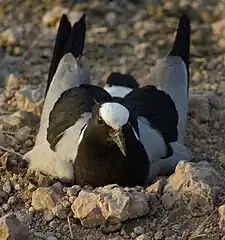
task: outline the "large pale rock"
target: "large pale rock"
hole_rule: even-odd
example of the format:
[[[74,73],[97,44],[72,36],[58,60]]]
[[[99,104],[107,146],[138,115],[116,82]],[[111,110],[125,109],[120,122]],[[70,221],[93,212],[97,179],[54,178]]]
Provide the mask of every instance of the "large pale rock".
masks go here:
[[[225,19],[223,19],[218,21],[217,21],[212,24],[212,28],[213,34],[217,35],[222,37],[225,36]]]
[[[193,163],[182,161],[180,161],[177,166],[174,174],[168,178],[168,182],[164,188],[162,200],[163,205],[169,209],[173,207],[183,205],[187,207],[187,208],[193,216],[202,216],[209,213],[213,211],[214,205],[214,200],[217,192],[224,183],[224,181],[212,166],[206,161],[202,161],[197,163]]]
[[[92,192],[84,190],[82,190],[79,194],[79,195],[75,200],[71,207],[72,210],[74,214],[74,217],[79,219],[81,221],[82,225],[89,228],[94,227],[101,225],[105,222],[104,218],[98,205],[97,206],[97,201],[98,195]]]
[[[39,188],[33,192],[32,197],[32,205],[35,209],[36,210],[51,210],[54,206],[55,208],[56,204],[60,202],[61,198],[62,197],[51,188],[49,187],[41,187]]]
[[[112,224],[116,224],[124,221],[128,219],[132,219],[146,215],[149,211],[149,208],[145,194],[132,189],[126,189],[121,188],[117,185],[109,185],[107,186],[98,188],[94,192],[86,191],[82,190],[74,202],[72,206],[72,210],[75,217],[80,219],[83,225],[89,227],[94,227],[98,226],[102,224],[106,221]]]
[[[10,213],[0,218],[0,239],[3,240],[10,240],[8,239],[17,240],[24,240],[28,239],[29,230],[17,219],[15,215]]]

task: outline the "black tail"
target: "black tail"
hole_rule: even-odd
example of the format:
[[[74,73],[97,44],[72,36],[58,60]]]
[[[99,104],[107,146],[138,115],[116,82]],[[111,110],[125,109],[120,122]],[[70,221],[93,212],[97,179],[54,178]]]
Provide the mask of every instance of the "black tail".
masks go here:
[[[170,53],[168,54],[171,56],[180,56],[184,62],[185,63],[188,75],[188,86],[189,84],[189,61],[190,43],[190,31],[191,33],[190,24],[190,20],[188,15],[186,14],[182,14],[179,18],[179,22],[175,39],[174,44]]]
[[[47,94],[49,87],[57,69],[60,61],[63,56],[67,53],[71,53],[73,54],[75,58],[82,54],[83,53],[85,38],[85,33],[86,29],[85,22],[85,14],[81,17],[79,21],[75,23],[71,30],[71,24],[68,20],[67,15],[63,14],[60,22],[56,37],[54,49],[48,76],[46,91],[46,95]]]

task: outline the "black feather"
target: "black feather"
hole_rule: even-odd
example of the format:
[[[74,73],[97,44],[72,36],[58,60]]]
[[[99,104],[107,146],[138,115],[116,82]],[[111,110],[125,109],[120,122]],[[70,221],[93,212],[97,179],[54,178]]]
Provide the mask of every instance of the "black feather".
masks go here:
[[[57,69],[60,61],[65,54],[67,53],[71,53],[73,54],[75,58],[79,57],[83,52],[85,40],[86,25],[85,24],[85,14],[81,17],[79,21],[75,23],[71,30],[71,25],[66,15],[64,14],[63,14],[61,19],[57,33],[52,59],[49,71],[47,85],[46,90],[46,94],[47,94],[49,87]]]
[[[174,103],[170,96],[163,91],[159,90],[154,86],[149,85],[133,90],[132,92],[126,95],[124,100],[128,107],[130,105],[130,111],[134,112],[137,116],[141,116],[146,118],[150,122],[151,126],[156,129],[161,133],[164,138],[165,142],[168,143],[176,141],[178,136],[177,128],[178,120],[178,114]]]
[[[189,64],[190,44],[190,31],[191,33],[190,24],[190,20],[188,15],[186,14],[182,14],[179,19],[179,21],[176,35],[174,43],[172,49],[169,54],[169,56],[180,56],[184,62],[186,66],[188,77],[188,87],[187,92],[189,88]]]
[[[57,69],[59,63],[64,54],[64,48],[65,44],[68,40],[71,29],[71,25],[66,15],[64,13],[63,15],[60,22],[56,37],[53,54],[49,70],[47,83],[46,90],[46,94],[47,94],[49,87]]]
[[[76,123],[85,112],[91,112],[96,99],[99,102],[110,100],[111,96],[103,89],[97,86],[91,85],[84,85],[84,84],[79,87],[72,88],[66,91],[62,93],[62,94],[55,104],[50,114],[49,119],[49,126],[47,130],[47,139],[53,151],[56,145],[63,135],[64,131]]]

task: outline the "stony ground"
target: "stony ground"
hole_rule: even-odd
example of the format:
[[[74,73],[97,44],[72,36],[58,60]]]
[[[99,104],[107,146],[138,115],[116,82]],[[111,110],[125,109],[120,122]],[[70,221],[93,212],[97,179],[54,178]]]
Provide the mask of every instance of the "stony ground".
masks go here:
[[[225,185],[220,186],[213,197],[213,209],[200,216],[184,210],[181,206],[175,209],[168,209],[161,194],[157,194],[157,204],[153,204],[149,213],[144,217],[133,220],[125,221],[121,229],[115,233],[105,234],[102,228],[86,229],[77,221],[70,217],[70,221],[56,217],[50,212],[43,214],[35,210],[31,203],[31,196],[35,188],[24,176],[26,168],[20,161],[21,156],[32,147],[34,141],[43,102],[43,92],[47,77],[58,20],[62,12],[67,12],[71,20],[76,19],[78,11],[83,11],[87,12],[87,20],[88,26],[85,53],[92,69],[92,78],[94,83],[99,83],[104,79],[104,75],[111,71],[129,72],[137,78],[142,84],[151,83],[150,73],[157,59],[167,53],[172,43],[177,24],[177,18],[180,12],[187,9],[190,15],[192,28],[191,43],[191,56],[190,109],[187,139],[187,144],[194,153],[194,162],[207,161],[214,167],[219,175],[225,180],[225,39],[225,12],[224,7],[225,1],[206,0],[188,1],[183,0],[179,1],[131,1],[127,0],[117,1],[98,0],[82,1],[55,1],[45,0],[39,1],[20,0],[14,1],[6,0],[0,2],[0,123],[1,132],[0,137],[1,173],[0,178],[0,217],[9,212],[15,212],[17,216],[30,230],[30,239],[72,239],[70,231],[71,224],[73,239],[168,239],[205,239],[218,240],[225,239],[225,232],[219,219],[223,215],[225,223],[225,211],[220,217],[216,208],[225,203]],[[18,165],[24,172],[18,172]],[[61,186],[65,193],[68,190]]]

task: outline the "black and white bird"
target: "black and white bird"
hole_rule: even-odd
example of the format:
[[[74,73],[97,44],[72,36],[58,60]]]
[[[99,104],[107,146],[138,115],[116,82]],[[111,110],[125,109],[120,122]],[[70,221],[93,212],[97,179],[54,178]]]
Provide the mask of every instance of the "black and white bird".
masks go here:
[[[139,85],[135,78],[129,74],[123,74],[119,72],[112,72],[108,77],[104,86],[104,88],[111,96],[116,97],[124,97],[133,90],[138,88],[139,86]]]
[[[158,61],[156,65],[155,74],[156,81],[160,89],[150,85],[141,87],[134,83],[127,85],[120,80],[130,77],[115,72],[105,89],[90,84],[90,76],[87,65],[82,55],[85,37],[85,15],[71,28],[67,18],[64,14],[61,20],[56,39],[55,47],[49,75],[49,82],[39,130],[34,148],[25,155],[31,169],[43,172],[64,180],[73,181],[80,185],[90,184],[94,187],[115,183],[124,186],[144,185],[152,181],[156,176],[168,174],[173,172],[180,159],[191,160],[191,153],[184,145],[184,139],[186,128],[188,99],[190,27],[188,16],[184,14],[180,18],[176,37],[173,48],[168,56]],[[119,94],[115,92],[116,87],[130,88]]]

